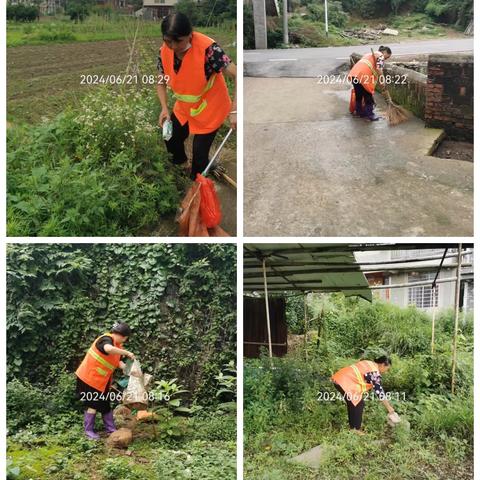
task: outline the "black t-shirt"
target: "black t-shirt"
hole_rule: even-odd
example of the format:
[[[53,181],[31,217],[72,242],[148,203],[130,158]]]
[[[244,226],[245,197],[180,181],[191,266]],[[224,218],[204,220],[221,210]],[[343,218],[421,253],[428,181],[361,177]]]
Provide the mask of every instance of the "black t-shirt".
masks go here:
[[[113,346],[114,346],[113,338],[107,335],[104,335],[98,339],[95,345],[98,350],[102,353],[106,355],[108,355],[104,348],[106,344]]]

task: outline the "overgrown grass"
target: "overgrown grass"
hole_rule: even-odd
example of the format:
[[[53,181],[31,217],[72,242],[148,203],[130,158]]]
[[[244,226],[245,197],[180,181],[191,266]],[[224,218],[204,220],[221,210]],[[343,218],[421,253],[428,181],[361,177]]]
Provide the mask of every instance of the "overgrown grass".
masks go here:
[[[100,88],[86,98],[81,108],[67,110],[53,121],[31,127],[8,130],[8,235],[13,236],[86,236],[134,234],[144,227],[157,222],[161,216],[175,211],[179,198],[173,167],[168,163],[157,124],[159,107],[152,90],[114,92],[105,88]]]
[[[11,475],[7,479],[27,480],[33,478],[37,480],[63,480],[67,478],[75,480],[90,480],[94,478],[98,480],[156,480],[160,478],[173,478],[177,480],[197,478],[208,480],[234,480],[236,476],[235,415],[222,415],[222,420],[215,422],[218,437],[205,439],[202,433],[209,429],[212,421],[210,416],[204,414],[187,418],[188,434],[178,441],[153,440],[151,424],[139,424],[134,432],[134,440],[129,448],[131,455],[127,456],[121,451],[112,451],[107,449],[103,441],[93,442],[86,439],[82,430],[82,416],[72,414],[73,424],[67,427],[60,422],[52,423],[49,429],[40,432],[34,427],[30,427],[8,438],[7,455],[11,463],[11,468],[18,468],[20,472],[19,476]],[[101,422],[98,422],[98,431],[102,430]]]
[[[275,358],[272,370],[268,358],[246,360],[244,366],[245,480],[319,480],[389,478],[399,480],[460,478],[473,479],[473,348],[472,317],[463,318],[460,338],[456,394],[450,394],[451,368],[451,326],[454,315],[449,311],[443,311],[437,324],[436,353],[430,354],[430,319],[426,314],[413,308],[403,309],[378,302],[372,303],[335,296],[326,309],[319,346],[315,334],[310,335],[307,360],[303,346],[283,358]],[[383,379],[385,390],[393,395],[391,402],[398,413],[411,424],[411,429],[393,429],[386,423],[386,412],[382,404],[371,397],[365,403],[364,419],[365,437],[359,437],[349,432],[345,403],[336,397],[330,378],[336,370],[361,358],[373,358],[383,352],[393,357],[393,366]],[[318,445],[322,445],[324,454],[320,469],[316,471],[288,461],[293,457]],[[316,311],[310,297],[309,312]],[[333,396],[318,396],[325,391]]]
[[[134,17],[115,15],[109,17],[97,15],[90,15],[84,22],[74,23],[67,16],[49,17],[44,17],[42,21],[34,23],[8,22],[7,27],[7,47],[26,45],[40,45],[54,43],[87,42],[120,40],[133,37],[138,21],[140,25],[138,32],[138,38],[150,38],[154,37],[161,38],[159,21],[145,20],[138,20]],[[235,35],[235,22],[226,20],[219,26],[201,30],[207,32],[216,33],[220,31]],[[219,42],[225,39],[219,37]]]

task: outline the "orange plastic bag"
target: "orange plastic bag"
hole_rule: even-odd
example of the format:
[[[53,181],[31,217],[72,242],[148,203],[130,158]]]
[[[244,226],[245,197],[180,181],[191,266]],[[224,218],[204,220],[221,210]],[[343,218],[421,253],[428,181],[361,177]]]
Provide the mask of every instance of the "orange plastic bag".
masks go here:
[[[356,100],[355,91],[352,87],[351,94],[349,108],[350,113],[352,114],[355,112],[356,108]]]
[[[200,186],[200,194],[201,198],[200,205],[200,214],[203,222],[207,228],[212,228],[216,227],[221,223],[222,215],[220,204],[213,181],[197,173],[196,181]]]

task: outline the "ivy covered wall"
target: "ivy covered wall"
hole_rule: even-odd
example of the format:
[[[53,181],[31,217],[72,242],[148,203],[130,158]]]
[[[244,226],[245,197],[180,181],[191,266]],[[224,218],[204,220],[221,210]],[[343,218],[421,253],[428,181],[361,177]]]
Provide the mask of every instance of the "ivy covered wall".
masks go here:
[[[236,358],[236,250],[234,245],[208,244],[17,244],[7,247],[7,378],[25,379],[35,385],[47,386],[64,370],[73,373],[94,339],[106,331],[117,321],[128,322],[134,333],[124,347],[136,354],[145,370],[154,375],[156,379],[177,377],[190,390],[192,397],[203,403],[213,400],[214,377],[224,364]]]

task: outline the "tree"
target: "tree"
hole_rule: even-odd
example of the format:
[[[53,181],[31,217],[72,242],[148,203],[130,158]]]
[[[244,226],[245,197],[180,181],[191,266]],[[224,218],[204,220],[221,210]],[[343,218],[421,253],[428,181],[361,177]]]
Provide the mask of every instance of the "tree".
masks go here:
[[[70,16],[70,19],[76,23],[78,23],[78,21],[83,22],[90,12],[93,7],[93,0],[67,0],[66,14]]]

